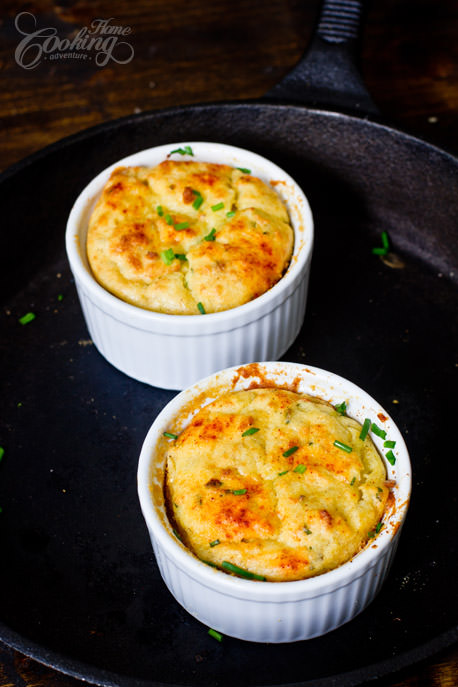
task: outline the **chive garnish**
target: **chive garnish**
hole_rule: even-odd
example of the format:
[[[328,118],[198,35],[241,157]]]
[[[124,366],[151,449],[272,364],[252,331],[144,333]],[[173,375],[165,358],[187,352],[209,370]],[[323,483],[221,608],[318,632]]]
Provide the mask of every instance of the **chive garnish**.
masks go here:
[[[197,307],[200,313],[202,314],[206,314],[205,308],[204,307],[202,303],[203,302],[198,302],[197,305]]]
[[[371,424],[371,420],[367,417],[364,421],[359,438],[364,441],[366,438],[368,434]]]
[[[62,301],[64,297],[63,294],[59,293],[57,296],[57,300],[60,302]]]
[[[251,572],[244,569],[238,566],[227,561],[223,561],[221,565],[223,569],[245,578],[250,579],[256,580],[265,581],[266,577]]]
[[[188,145],[181,148],[182,147],[175,149],[168,154],[171,155],[176,153],[182,155],[188,155],[193,156],[194,154],[192,148]]]
[[[19,318],[19,322],[21,325],[25,325],[33,321],[36,317],[35,313],[31,312],[26,313],[26,314]]]
[[[166,223],[169,225],[173,225],[173,220],[170,214],[166,214],[165,217]]]
[[[392,450],[390,450],[386,453],[386,457],[390,464],[393,465],[396,463],[396,458]]]
[[[244,489],[240,489],[232,490],[232,494],[235,495],[243,495],[247,493],[247,489],[245,487]]]
[[[202,204],[204,200],[202,195],[198,191],[194,191],[192,192],[196,194],[196,197],[192,204],[192,207],[197,210],[199,209]]]
[[[216,211],[218,211],[224,208],[224,202],[221,202],[216,204],[212,206],[211,205],[211,210],[215,212]]]
[[[371,426],[371,431],[376,435],[383,439],[387,438],[386,437],[386,431],[380,428],[374,423],[372,423]]]
[[[382,243],[383,247],[387,250],[389,249],[389,240],[388,235],[386,231],[382,231],[381,236]]]
[[[354,476],[351,481],[350,484],[350,486],[353,486],[354,485],[356,480],[356,476]]]
[[[294,446],[284,452],[282,453],[283,457],[288,457],[297,451],[299,447],[298,446]]]
[[[218,539],[216,539],[209,543],[210,547],[212,547],[216,546],[220,544],[220,540]]]
[[[335,440],[334,442],[334,446],[348,453],[352,452],[352,447],[344,443],[339,441],[340,440]]]
[[[251,174],[251,170],[247,168],[237,167],[238,170],[245,174]]]
[[[306,465],[302,464],[298,464],[292,471],[301,474],[302,474],[306,471],[307,467]]]
[[[179,541],[182,541],[180,534],[178,533],[176,529],[173,529],[173,532],[176,537]]]
[[[175,440],[179,437],[176,434],[166,431],[164,433],[163,431],[163,436],[167,438],[169,438]]]
[[[386,440],[388,441],[384,441],[384,446],[385,448],[389,448],[391,449],[395,447],[396,443],[396,441]]]
[[[158,205],[156,209],[157,210],[157,214],[161,217],[163,216],[164,212],[162,206]]]
[[[307,535],[313,534],[312,533],[312,532],[308,527],[307,525],[304,525],[304,530]]]
[[[5,449],[4,448],[0,446],[0,461],[1,461],[5,453]]]
[[[375,530],[377,534],[378,534],[383,526],[383,524],[384,523],[381,522],[377,523]]]
[[[168,248],[167,250],[161,251],[160,256],[162,260],[166,265],[170,265],[173,261],[175,257],[175,254],[172,248]]]
[[[283,476],[289,472],[289,470],[284,470],[286,471],[283,471],[279,473],[278,472],[278,476]]]
[[[216,230],[215,228],[212,228],[210,232],[204,238],[204,240],[209,241],[213,241],[215,240]]]
[[[381,234],[382,247],[376,247],[372,248],[372,253],[376,255],[385,255],[389,252],[390,246],[389,239],[388,235],[386,231],[383,231]]]
[[[178,231],[180,231],[188,228],[189,226],[189,222],[185,221],[186,222],[177,223],[179,224],[174,225],[174,229]]]
[[[178,260],[186,261],[187,259],[186,255],[181,253],[175,253],[175,258],[180,259]]]
[[[249,436],[254,434],[259,431],[259,428],[255,427],[250,427],[242,433],[242,437]]]
[[[223,637],[223,635],[215,630],[211,628],[208,629],[208,634],[215,639],[220,642],[222,641]]]
[[[344,401],[338,405],[335,406],[335,409],[339,414],[344,415],[345,415],[347,409],[346,402]]]
[[[231,218],[236,214],[235,211],[229,211],[231,212],[227,212],[226,215],[227,218]]]

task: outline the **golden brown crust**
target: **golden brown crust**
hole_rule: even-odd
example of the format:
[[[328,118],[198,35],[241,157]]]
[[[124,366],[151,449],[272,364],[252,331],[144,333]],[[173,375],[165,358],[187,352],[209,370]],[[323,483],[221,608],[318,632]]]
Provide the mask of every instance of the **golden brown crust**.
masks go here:
[[[291,257],[293,245],[293,232],[285,206],[276,192],[259,179],[226,165],[188,161],[167,160],[153,168],[137,167],[115,169],[107,183],[90,219],[87,242],[87,254],[94,275],[101,285],[123,300],[146,309],[174,314],[198,314],[200,302],[207,313],[226,310],[247,302],[267,291],[282,277]]]
[[[389,493],[384,465],[370,438],[359,440],[361,426],[354,420],[339,413],[329,404],[317,398],[281,389],[262,388],[227,393],[201,410],[168,449],[167,462],[166,495],[172,518],[186,545],[201,559],[219,566],[226,561],[273,581],[295,580],[317,575],[339,566],[359,551],[382,518]],[[335,439],[352,448],[350,454],[335,446]]]

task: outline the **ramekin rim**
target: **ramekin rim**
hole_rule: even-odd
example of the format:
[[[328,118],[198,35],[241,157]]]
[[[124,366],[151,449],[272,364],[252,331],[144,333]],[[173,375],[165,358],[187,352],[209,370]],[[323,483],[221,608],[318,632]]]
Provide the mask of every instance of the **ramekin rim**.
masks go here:
[[[314,240],[314,223],[313,214],[307,197],[299,184],[281,167],[267,158],[248,149],[217,142],[205,141],[183,141],[163,144],[140,150],[116,161],[102,170],[86,184],[77,197],[69,213],[65,235],[66,250],[71,269],[75,277],[86,290],[90,294],[120,316],[134,319],[139,323],[175,326],[179,323],[182,328],[195,324],[197,315],[182,315],[157,312],[131,304],[119,298],[101,286],[85,266],[81,256],[79,241],[79,222],[89,200],[100,193],[102,187],[112,170],[152,151],[164,151],[174,146],[211,146],[243,154],[255,158],[259,163],[278,171],[285,181],[292,184],[303,203],[301,214],[305,213],[304,231],[307,239],[298,247],[295,242],[290,263],[286,271],[279,281],[258,297],[238,306],[222,311],[204,314],[207,324],[218,324],[249,316],[277,297],[281,296],[301,273],[311,257]],[[297,237],[296,227],[293,227],[296,239]]]
[[[233,576],[207,565],[193,554],[166,528],[155,508],[149,487],[153,449],[159,437],[158,427],[176,415],[185,399],[189,400],[197,387],[201,393],[219,375],[229,375],[253,364],[232,366],[211,375],[195,383],[175,396],[156,417],[145,438],[140,455],[137,475],[138,493],[142,511],[149,530],[175,564],[192,577],[198,578],[213,588],[231,595],[242,594],[268,600],[275,590],[274,596],[287,598],[306,596],[319,596],[331,588],[341,587],[367,572],[394,543],[398,538],[407,514],[412,486],[410,457],[403,436],[390,414],[372,397],[359,386],[338,374],[310,365],[279,361],[256,362],[261,368],[288,368],[317,375],[325,375],[334,381],[345,384],[365,400],[375,404],[379,411],[384,413],[391,426],[390,435],[396,438],[397,464],[402,463],[398,483],[402,488],[396,507],[396,527],[384,528],[347,562],[331,570],[316,576],[300,580],[280,582],[259,582]],[[386,458],[381,454],[386,466]]]

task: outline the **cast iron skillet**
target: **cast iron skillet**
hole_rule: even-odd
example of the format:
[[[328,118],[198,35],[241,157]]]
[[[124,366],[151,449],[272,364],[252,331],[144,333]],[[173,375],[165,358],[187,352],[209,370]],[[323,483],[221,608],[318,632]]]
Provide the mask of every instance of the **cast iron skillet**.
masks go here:
[[[12,241],[2,253],[1,439],[4,448],[0,484],[2,563],[0,567],[1,639],[22,652],[67,674],[105,685],[158,687],[162,685],[354,685],[407,666],[454,642],[458,636],[456,504],[457,499],[456,410],[453,377],[456,373],[457,254],[458,162],[448,154],[380,123],[350,58],[356,36],[359,2],[325,3],[311,51],[294,72],[263,102],[209,104],[151,112],[110,122],[61,141],[11,168],[0,179],[2,222]],[[111,367],[90,345],[63,250],[66,217],[78,193],[98,171],[127,154],[156,144],[201,139],[243,146],[274,160],[298,180],[310,199],[317,225],[308,311],[302,332],[284,358],[326,368],[356,382],[388,408],[405,434],[413,462],[414,486],[411,508],[392,571],[377,600],[351,623],[321,638],[288,645],[256,645],[227,638],[220,644],[173,600],[160,579],[137,502],[135,476],[140,446],[153,419],[174,394],[133,381]],[[393,254],[382,260],[371,253],[383,230],[389,233]],[[319,101],[342,112],[297,104],[301,100]],[[28,326],[19,325],[18,318],[29,310],[38,316]]]

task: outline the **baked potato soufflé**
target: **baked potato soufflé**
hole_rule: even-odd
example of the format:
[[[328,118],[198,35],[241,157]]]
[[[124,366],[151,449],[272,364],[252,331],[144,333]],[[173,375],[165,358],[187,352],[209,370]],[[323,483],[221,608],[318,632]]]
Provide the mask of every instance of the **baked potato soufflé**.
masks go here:
[[[167,159],[155,167],[119,167],[113,171],[90,218],[87,241],[87,255],[95,278],[107,290],[124,301],[148,310],[179,315],[193,315],[227,310],[243,304],[262,294],[279,281],[287,268],[292,255],[294,236],[285,205],[275,190],[258,178],[229,165],[192,161],[176,161]]]
[[[327,572],[350,560],[380,528],[389,493],[384,464],[370,437],[360,439],[361,425],[325,401],[315,397],[280,388],[257,388],[225,393],[198,412],[176,439],[172,434],[167,451],[165,493],[170,520],[183,543],[200,559],[229,572],[247,572],[251,578],[277,582],[303,579]]]

